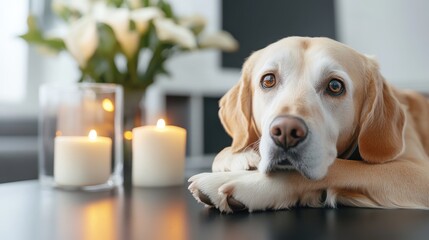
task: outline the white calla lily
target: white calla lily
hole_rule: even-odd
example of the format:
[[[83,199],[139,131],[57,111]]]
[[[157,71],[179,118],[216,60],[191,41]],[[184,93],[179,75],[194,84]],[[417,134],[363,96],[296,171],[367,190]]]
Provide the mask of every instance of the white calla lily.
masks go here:
[[[91,8],[91,13],[90,13],[95,20],[99,22],[104,22],[105,19],[108,18],[110,11],[112,11],[115,9],[110,7],[109,7],[106,2],[102,1],[98,1],[94,3],[93,4]]]
[[[53,2],[51,4],[51,8],[53,12],[59,15],[61,15],[61,14],[66,8],[67,7],[63,0],[53,0]]]
[[[164,17],[164,14],[159,8],[155,7],[144,7],[146,8],[142,8],[136,9],[131,11],[131,16],[130,14],[131,19],[135,22],[137,30],[142,34],[146,33],[146,30],[147,32],[149,26],[149,22],[154,19]]]
[[[71,24],[69,31],[64,38],[64,42],[67,48],[71,54],[76,60],[81,67],[85,67],[89,59],[95,52],[98,46],[99,42],[99,37],[97,32],[96,21],[91,17],[84,17]]]
[[[140,0],[128,0],[126,1],[128,5],[128,7],[129,5],[131,9],[133,9],[142,8],[143,6],[143,2]]]
[[[207,21],[205,17],[201,15],[197,14],[192,15],[179,18],[179,23],[180,25],[190,29],[197,33],[197,34],[201,32],[205,27],[207,23]]]
[[[225,31],[222,31],[218,32],[202,36],[199,40],[199,45],[204,48],[215,48],[220,49],[227,52],[232,52],[237,50],[239,46],[238,42],[237,41],[231,34]]]
[[[120,8],[116,9],[112,8],[107,13],[102,21],[109,25],[113,29],[115,36],[118,41],[120,46],[127,58],[133,57],[136,53],[138,49],[140,40],[140,34],[136,31],[130,29],[130,11],[125,8]]]
[[[176,24],[170,19],[155,19],[154,22],[155,27],[158,38],[162,41],[171,42],[176,44],[184,48],[191,49],[196,48],[196,40],[192,32],[187,28]]]

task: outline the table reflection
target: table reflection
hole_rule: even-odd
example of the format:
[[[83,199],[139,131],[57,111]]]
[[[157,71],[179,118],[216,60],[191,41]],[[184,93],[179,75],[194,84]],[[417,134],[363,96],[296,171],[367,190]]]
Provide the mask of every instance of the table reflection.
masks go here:
[[[129,229],[132,239],[171,239],[180,240],[189,239],[187,212],[187,208],[184,194],[186,193],[180,188],[162,188],[154,189],[148,188],[138,188],[136,187],[132,189],[130,200],[130,222]],[[159,231],[154,231],[155,228]]]
[[[82,224],[84,229],[83,232],[83,239],[88,240],[100,239],[107,240],[113,240],[117,236],[116,225],[116,221],[117,217],[115,213],[115,209],[114,202],[110,199],[104,199],[91,203],[83,209]]]
[[[122,234],[120,227],[121,219],[120,206],[123,193],[121,189],[116,189],[112,191],[100,192],[86,192],[53,190],[45,190],[41,192],[40,199],[41,223],[41,239],[72,239],[95,240],[104,240],[119,239]]]

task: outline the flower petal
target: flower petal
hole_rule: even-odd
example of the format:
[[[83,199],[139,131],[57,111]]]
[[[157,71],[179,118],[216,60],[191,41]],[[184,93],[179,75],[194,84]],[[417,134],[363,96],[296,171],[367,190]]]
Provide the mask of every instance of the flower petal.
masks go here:
[[[192,15],[179,18],[179,25],[180,25],[187,28],[192,30],[195,34],[197,34],[201,33],[204,29],[207,23],[207,21],[204,16],[197,14]]]
[[[158,38],[162,41],[170,42],[178,45],[184,48],[189,49],[194,49],[196,46],[196,40],[193,34],[190,30],[186,28],[176,24],[170,19],[155,19],[154,22],[155,27]]]
[[[114,32],[115,36],[118,41],[120,46],[127,58],[131,58],[137,51],[139,46],[140,38],[140,34],[136,31],[130,30],[130,11],[125,8],[120,8],[116,9],[112,8],[102,21],[111,26]]]
[[[210,34],[203,36],[199,39],[199,45],[204,48],[215,48],[228,52],[232,52],[237,50],[239,46],[239,45],[236,39],[229,33],[225,31],[221,31],[219,32]]]
[[[135,9],[143,7],[143,1],[139,0],[128,0],[126,1],[128,5],[129,5],[131,9]]]
[[[76,60],[81,67],[85,67],[88,60],[95,52],[98,46],[99,40],[98,34],[97,32],[96,23],[94,19],[90,17],[84,17],[71,24],[69,31],[65,37],[64,41],[67,48],[71,54]]]
[[[144,34],[147,30],[149,25],[149,21],[153,19],[164,17],[164,14],[159,8],[155,7],[144,7],[146,8],[141,8],[131,11],[131,19],[135,22],[137,30],[142,34]]]
[[[104,22],[105,19],[108,18],[110,11],[114,8],[109,7],[106,2],[102,1],[98,1],[93,4],[91,9],[91,13],[90,13],[96,21],[100,22]]]

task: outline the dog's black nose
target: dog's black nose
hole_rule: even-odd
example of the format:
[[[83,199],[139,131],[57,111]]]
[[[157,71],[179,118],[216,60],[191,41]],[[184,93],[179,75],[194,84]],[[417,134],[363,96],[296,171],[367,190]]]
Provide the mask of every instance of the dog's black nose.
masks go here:
[[[280,116],[275,118],[271,124],[270,129],[270,134],[274,142],[279,146],[285,149],[293,148],[301,142],[306,138],[308,133],[308,129],[304,121],[300,118],[287,115],[283,115],[285,116]]]

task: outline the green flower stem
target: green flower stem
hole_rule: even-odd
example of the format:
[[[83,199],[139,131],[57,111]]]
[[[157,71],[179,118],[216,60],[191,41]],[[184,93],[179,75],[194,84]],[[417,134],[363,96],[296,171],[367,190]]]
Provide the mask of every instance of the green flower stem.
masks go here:
[[[95,75],[95,74],[93,70],[92,70],[87,67],[81,68],[83,67],[79,67],[82,73],[81,77],[79,81],[79,82],[83,82],[87,81],[87,78],[91,78],[89,79],[95,80],[99,78]]]
[[[153,53],[152,57],[144,74],[142,79],[144,85],[148,86],[153,83],[156,74],[162,64],[164,63],[165,59],[163,56],[163,51],[166,47],[163,43],[159,41],[155,47],[153,51]]]
[[[136,54],[136,55],[128,59],[127,60],[127,65],[128,79],[125,79],[125,81],[130,81],[131,85],[138,84],[139,79],[138,78],[138,58],[138,54]]]
[[[111,71],[111,75],[112,73],[114,80],[113,78],[113,83],[118,83],[123,84],[124,79],[123,78],[121,75],[121,74],[118,69],[114,60],[114,57],[113,57],[109,59],[109,68]]]

